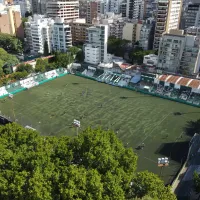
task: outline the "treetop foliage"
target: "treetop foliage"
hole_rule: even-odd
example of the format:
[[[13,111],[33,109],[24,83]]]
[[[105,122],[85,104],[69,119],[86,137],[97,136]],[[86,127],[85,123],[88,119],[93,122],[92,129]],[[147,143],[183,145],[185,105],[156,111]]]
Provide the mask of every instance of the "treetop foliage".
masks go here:
[[[59,137],[51,137],[41,136],[35,131],[23,128],[15,123],[4,126],[0,126],[0,199],[8,200],[12,199],[51,200],[71,200],[77,199],[94,200],[107,200],[114,199],[118,200],[138,198],[148,196],[159,200],[161,190],[165,195],[161,200],[172,200],[176,198],[169,192],[169,188],[165,188],[163,182],[157,176],[147,172],[139,173],[134,172],[136,169],[137,157],[133,152],[131,148],[127,149],[123,145],[112,131],[105,131],[101,129],[93,129],[89,128],[84,131],[77,137],[70,137],[65,136]]]
[[[7,51],[7,52],[12,53],[21,53],[23,50],[22,46],[22,42],[17,38],[9,34],[1,33],[0,34],[0,47],[1,47]]]

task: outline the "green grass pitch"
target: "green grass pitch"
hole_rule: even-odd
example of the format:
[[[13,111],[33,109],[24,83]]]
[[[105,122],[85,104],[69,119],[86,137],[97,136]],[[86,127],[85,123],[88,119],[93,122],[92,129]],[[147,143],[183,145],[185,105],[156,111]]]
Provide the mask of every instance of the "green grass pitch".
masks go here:
[[[76,128],[72,127],[73,120],[77,119],[81,121],[81,127],[79,132],[89,126],[95,127],[100,126],[104,129],[111,129],[115,131],[117,135],[127,147],[132,147],[139,156],[138,166],[138,170],[143,170],[147,169],[155,173],[160,174],[160,170],[157,166],[157,158],[167,156],[171,158],[170,165],[163,170],[162,177],[167,182],[173,177],[179,168],[184,152],[188,145],[187,142],[190,138],[184,134],[183,129],[187,122],[191,120],[196,120],[200,115],[200,109],[182,104],[147,95],[97,82],[72,75],[68,75],[15,95],[13,99],[0,100],[0,109],[1,113],[13,119],[15,118],[18,123],[31,126],[36,129],[44,135],[61,135],[76,136]],[[135,149],[140,143],[145,143],[144,149],[140,150]],[[186,113],[182,115],[174,115],[174,112]]]

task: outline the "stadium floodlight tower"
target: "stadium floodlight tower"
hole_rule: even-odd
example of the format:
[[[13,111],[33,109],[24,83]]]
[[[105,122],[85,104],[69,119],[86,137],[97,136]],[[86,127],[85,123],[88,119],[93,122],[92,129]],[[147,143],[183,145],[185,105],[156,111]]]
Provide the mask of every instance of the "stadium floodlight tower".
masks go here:
[[[160,167],[160,178],[162,173],[163,168],[169,166],[169,161],[168,157],[161,157],[163,158],[158,158],[158,167]]]
[[[78,130],[80,127],[80,121],[75,119],[74,118],[73,124],[76,128],[77,126],[77,137],[78,135]]]

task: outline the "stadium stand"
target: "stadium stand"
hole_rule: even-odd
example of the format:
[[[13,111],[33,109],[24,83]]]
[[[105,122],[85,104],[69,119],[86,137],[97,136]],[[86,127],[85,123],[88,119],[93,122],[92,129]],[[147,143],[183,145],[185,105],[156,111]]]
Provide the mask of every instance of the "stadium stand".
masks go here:
[[[96,68],[88,66],[88,69],[86,69],[82,72],[82,76],[83,75],[90,77],[93,77],[96,70]]]

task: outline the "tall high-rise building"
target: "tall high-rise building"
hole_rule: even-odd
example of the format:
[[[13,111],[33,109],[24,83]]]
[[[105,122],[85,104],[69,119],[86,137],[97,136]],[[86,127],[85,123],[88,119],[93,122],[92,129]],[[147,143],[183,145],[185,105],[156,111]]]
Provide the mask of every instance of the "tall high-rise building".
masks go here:
[[[160,39],[163,33],[165,32],[169,32],[169,30],[174,29],[178,29],[180,20],[182,4],[182,0],[158,0],[157,9],[156,23],[155,30],[154,40],[154,44],[153,48],[158,51]]]
[[[87,42],[85,45],[85,62],[93,64],[106,63],[108,62],[107,48],[108,32],[108,26],[106,25],[97,25],[88,28]]]
[[[79,18],[79,1],[77,0],[48,0],[47,5],[47,16],[52,18],[55,19],[56,17],[61,18],[62,18],[66,21],[65,22],[73,21],[71,20]]]
[[[20,5],[21,13],[22,17],[25,17],[25,13],[27,12],[31,12],[31,5],[30,0],[15,0],[12,2],[16,5]]]
[[[24,32],[22,24],[21,16],[20,7],[19,5],[3,5],[1,6],[0,7],[0,31],[1,33],[5,33],[13,35],[23,39],[24,37]]]
[[[130,18],[128,19],[132,19],[136,20],[141,19],[142,21],[144,14],[144,5],[145,1],[143,0],[127,0],[126,11],[126,17]]]
[[[60,18],[56,18],[52,28],[51,43],[52,50],[56,51],[65,52],[72,46],[72,40],[71,31],[71,27],[67,24],[64,23],[64,19]]]
[[[43,54],[44,52],[44,47],[46,41],[48,45],[49,54],[51,51],[51,39],[52,29],[54,22],[51,18],[46,18],[42,15],[34,15],[33,17],[29,17],[28,22],[25,22],[25,30],[27,42],[30,49],[33,54]]]
[[[47,0],[32,0],[31,5],[32,3],[32,11],[34,14],[38,14],[45,15],[46,13],[46,6]]]
[[[200,26],[200,1],[194,1],[194,0],[188,4],[187,5],[184,11],[183,15],[184,25],[184,29],[187,29],[188,27],[195,26]]]
[[[98,8],[98,2],[96,1],[91,1],[87,2],[87,10],[86,19],[86,23],[92,24],[92,20],[95,18],[97,18]]]

